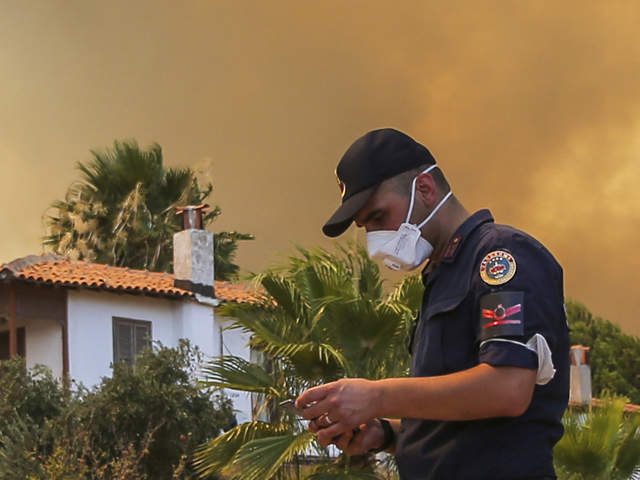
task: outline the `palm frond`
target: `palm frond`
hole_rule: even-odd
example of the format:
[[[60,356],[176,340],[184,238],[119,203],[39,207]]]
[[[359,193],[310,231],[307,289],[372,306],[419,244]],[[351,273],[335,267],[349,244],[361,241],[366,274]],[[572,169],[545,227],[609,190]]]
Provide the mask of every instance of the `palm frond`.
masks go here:
[[[280,346],[267,346],[264,352],[273,357],[281,357],[286,359],[293,365],[296,374],[306,381],[311,382],[321,380],[325,382],[339,379],[342,375],[346,366],[345,359],[342,354],[331,345],[325,344],[306,343],[304,344],[291,344]]]
[[[234,478],[245,480],[268,480],[275,476],[279,469],[289,462],[296,456],[304,454],[314,440],[316,435],[306,431],[297,435],[287,435],[256,439],[247,443],[238,451],[230,468],[225,469],[224,473],[230,475]]]
[[[297,323],[304,322],[307,313],[307,309],[304,300],[294,284],[290,280],[268,273],[262,277],[261,282],[266,291],[273,299],[278,307],[283,310],[286,315],[290,316],[293,321]]]
[[[242,447],[252,441],[258,439],[280,435],[287,432],[286,426],[280,425],[275,425],[264,422],[254,421],[236,426],[224,434],[200,446],[195,453],[193,464],[195,469],[200,475],[205,476],[212,475],[225,469],[234,458]]]
[[[201,370],[203,377],[198,384],[204,387],[209,387],[222,388],[278,396],[279,392],[275,385],[274,379],[261,366],[247,361],[242,358],[228,355],[224,355],[216,358],[206,364]]]
[[[625,399],[619,398],[615,399],[606,399],[601,407],[592,409],[588,413],[569,412],[564,416],[565,434],[555,447],[554,458],[557,465],[565,471],[579,474],[586,478],[607,478],[615,468],[617,446],[620,441],[620,429],[624,422],[624,411]],[[629,468],[625,458],[625,469]]]
[[[415,316],[421,305],[424,288],[421,277],[418,275],[412,275],[404,278],[402,281],[389,296],[388,302],[405,305],[413,314]]]
[[[336,472],[325,472],[315,473],[307,477],[307,480],[380,480],[381,477],[373,472],[362,470],[350,469],[346,471]]]
[[[629,424],[622,433],[622,437],[616,450],[615,460],[612,478],[616,480],[625,480],[631,478],[635,474],[640,473],[640,414],[634,413],[628,420]]]

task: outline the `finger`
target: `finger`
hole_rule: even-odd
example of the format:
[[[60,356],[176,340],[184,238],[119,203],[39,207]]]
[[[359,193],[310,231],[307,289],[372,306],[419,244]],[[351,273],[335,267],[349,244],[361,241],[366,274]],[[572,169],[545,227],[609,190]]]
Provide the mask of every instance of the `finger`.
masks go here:
[[[338,437],[334,437],[333,442],[334,440],[334,444],[340,449],[343,450],[347,450],[349,446],[350,443],[354,437],[353,432],[349,430],[348,429],[345,433]]]
[[[315,419],[311,420],[310,420],[307,427],[310,432],[315,433],[317,432],[322,428]]]
[[[318,418],[325,415],[329,413],[330,407],[331,406],[328,400],[324,400],[322,401],[318,401],[314,404],[310,405],[303,410],[303,417],[307,419],[311,419]],[[339,419],[333,418],[330,420],[335,423]]]
[[[343,424],[337,423],[329,427],[321,429],[317,434],[318,440],[321,445],[324,446],[334,443],[334,437],[338,437],[344,433],[348,430]]]
[[[329,435],[325,435],[324,432],[325,429],[321,429],[316,433],[317,437],[317,441],[318,443],[321,447],[326,447],[334,442],[334,437],[333,437]]]
[[[331,383],[322,385],[312,387],[301,394],[296,400],[295,405],[299,408],[304,408],[313,402],[317,402],[325,398],[327,391],[330,387]]]
[[[363,443],[366,437],[365,431],[366,431],[366,427],[365,430],[359,429],[359,433],[355,434],[349,443],[347,448],[343,449],[346,454],[353,455],[360,455],[366,452],[368,449],[363,446]]]
[[[333,422],[329,419],[329,416],[325,414],[325,415],[320,416],[316,421],[321,428],[326,428],[332,425]]]
[[[384,441],[384,436],[380,427],[380,429],[374,427],[370,424],[364,428],[368,430],[369,434],[365,436],[362,442],[362,448],[366,451],[371,449],[380,447]]]

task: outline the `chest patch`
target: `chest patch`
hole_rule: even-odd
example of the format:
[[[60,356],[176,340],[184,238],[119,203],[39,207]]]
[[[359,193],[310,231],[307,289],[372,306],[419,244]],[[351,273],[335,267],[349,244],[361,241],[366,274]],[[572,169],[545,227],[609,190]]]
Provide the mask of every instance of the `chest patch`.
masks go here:
[[[481,263],[480,270],[480,275],[483,281],[490,285],[501,285],[512,279],[516,271],[516,263],[514,257],[506,251],[493,251],[484,257]]]
[[[482,329],[481,340],[486,340],[492,338],[506,336],[522,336],[524,332],[523,320],[524,320],[524,292],[500,292],[482,297],[480,302],[481,314],[480,320]]]

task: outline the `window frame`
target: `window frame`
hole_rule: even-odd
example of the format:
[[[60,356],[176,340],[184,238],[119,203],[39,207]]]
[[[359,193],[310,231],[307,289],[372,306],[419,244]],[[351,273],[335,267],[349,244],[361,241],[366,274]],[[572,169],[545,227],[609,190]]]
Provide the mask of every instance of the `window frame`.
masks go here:
[[[145,347],[151,346],[153,339],[153,324],[151,321],[134,319],[123,317],[112,316],[113,361],[114,365],[119,362],[123,362],[129,366],[135,365],[135,359]],[[125,358],[119,354],[119,342],[118,325],[127,324],[132,327],[131,349],[132,355],[130,362]],[[136,335],[136,326],[143,326],[147,328],[147,332],[148,338],[145,346],[138,351],[136,351],[138,343]]]

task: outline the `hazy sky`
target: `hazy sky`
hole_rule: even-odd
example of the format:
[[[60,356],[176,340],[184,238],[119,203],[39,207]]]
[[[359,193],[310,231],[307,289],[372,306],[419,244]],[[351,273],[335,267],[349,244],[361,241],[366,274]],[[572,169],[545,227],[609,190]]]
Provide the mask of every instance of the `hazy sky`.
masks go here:
[[[618,323],[629,333],[640,333],[640,1],[555,1],[315,0],[268,1],[246,0],[75,0],[0,0],[0,263],[42,251],[42,214],[78,177],[74,164],[89,158],[90,150],[110,145],[114,140],[137,139],[141,146],[160,143],[168,166],[209,165],[215,190],[210,201],[224,210],[214,229],[254,233],[258,240],[242,245],[238,260],[243,268],[257,271],[277,261],[276,252],[290,252],[292,243],[331,246],[319,229],[340,202],[333,171],[337,162],[351,142],[370,129],[393,125],[430,147],[468,210],[490,208],[497,220],[525,230],[544,242],[564,266],[567,295],[584,303],[595,313]]]

